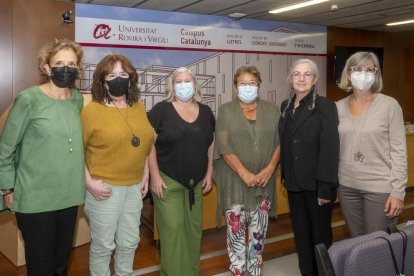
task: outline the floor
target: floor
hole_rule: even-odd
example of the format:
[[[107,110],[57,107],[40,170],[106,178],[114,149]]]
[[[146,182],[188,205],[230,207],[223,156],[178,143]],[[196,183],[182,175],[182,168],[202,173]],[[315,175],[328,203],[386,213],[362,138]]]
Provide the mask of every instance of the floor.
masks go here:
[[[290,220],[288,215],[282,215],[275,219],[270,219],[263,259],[265,260],[264,275],[278,275],[282,276],[287,275],[292,276],[299,275],[298,270],[293,237],[290,225]],[[229,264],[226,251],[225,232],[225,228],[207,230],[203,234],[200,265],[200,275],[231,275],[227,272]],[[159,252],[152,238],[152,233],[147,226],[141,225],[141,239],[139,247],[136,253],[134,265],[135,275],[159,275],[159,265],[160,259]],[[78,276],[89,275],[88,266],[89,243],[80,247],[74,248],[69,267],[69,276]],[[349,235],[338,204],[333,209],[333,232],[335,241],[347,238]],[[0,276],[21,276],[26,275],[26,271],[25,266],[19,267],[15,267],[10,261],[0,254]],[[408,220],[414,220],[414,188],[407,193],[405,210],[400,217],[400,222],[405,222]]]

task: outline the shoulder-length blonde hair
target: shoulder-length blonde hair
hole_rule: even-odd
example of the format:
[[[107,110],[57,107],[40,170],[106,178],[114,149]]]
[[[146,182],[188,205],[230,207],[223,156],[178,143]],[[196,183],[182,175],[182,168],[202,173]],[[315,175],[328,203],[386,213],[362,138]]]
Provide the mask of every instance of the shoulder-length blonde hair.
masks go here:
[[[341,75],[341,80],[338,87],[348,92],[352,91],[353,87],[348,77],[352,67],[356,67],[361,66],[366,64],[370,61],[372,61],[377,69],[377,71],[375,75],[375,79],[374,83],[371,88],[371,92],[376,93],[380,92],[383,87],[383,83],[380,65],[378,57],[374,53],[361,51],[362,52],[357,52],[350,56],[347,60]]]
[[[175,100],[175,81],[177,77],[178,74],[182,73],[186,73],[191,75],[195,91],[195,93],[192,99],[198,102],[201,102],[202,98],[201,93],[201,89],[199,83],[198,83],[196,78],[192,71],[189,68],[185,67],[181,67],[177,69],[176,69],[172,75],[169,81],[167,90],[166,91],[165,99],[167,102],[171,102]]]

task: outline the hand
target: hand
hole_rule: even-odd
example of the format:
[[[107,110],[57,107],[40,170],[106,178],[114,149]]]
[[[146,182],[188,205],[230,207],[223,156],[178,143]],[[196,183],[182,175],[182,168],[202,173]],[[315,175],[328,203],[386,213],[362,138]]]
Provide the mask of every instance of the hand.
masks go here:
[[[203,194],[207,193],[210,189],[211,189],[212,185],[213,182],[211,177],[205,177],[203,181],[202,187],[203,189]]]
[[[13,192],[11,192],[4,196],[3,197],[4,204],[6,208],[11,209],[12,204],[13,200]]]
[[[141,182],[141,195],[143,199],[147,194],[148,192],[149,180],[149,175],[144,174],[143,178]]]
[[[157,175],[151,175],[151,189],[154,194],[157,195],[158,198],[163,198],[163,189],[166,189],[167,187],[164,182],[162,178],[159,174],[155,174]]]
[[[258,180],[258,182],[257,186],[260,187],[265,187],[269,181],[272,176],[274,172],[274,169],[269,167],[266,167],[260,171],[256,176]]]
[[[332,202],[329,200],[324,199],[320,198],[317,198],[318,202],[318,205],[321,206],[323,205]]]
[[[95,199],[99,201],[101,200],[105,200],[112,196],[112,190],[104,187],[103,185],[103,181],[98,179],[91,179],[87,181],[87,188],[89,192],[93,195]]]
[[[403,209],[403,200],[401,200],[391,195],[390,195],[385,205],[385,209],[384,211],[386,216],[390,218],[396,217],[398,216],[402,213]]]
[[[141,182],[141,197],[143,198],[147,195],[148,191],[148,181],[144,182]]]
[[[250,188],[255,187],[257,184],[258,186],[259,181],[256,175],[255,175],[249,171],[246,170],[241,177],[245,184]]]

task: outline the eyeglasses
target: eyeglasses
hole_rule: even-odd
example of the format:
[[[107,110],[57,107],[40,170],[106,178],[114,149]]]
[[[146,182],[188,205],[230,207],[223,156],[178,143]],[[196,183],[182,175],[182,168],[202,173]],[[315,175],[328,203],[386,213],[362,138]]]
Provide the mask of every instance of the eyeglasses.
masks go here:
[[[237,84],[239,87],[242,86],[258,86],[258,83],[256,81],[246,82],[242,81]]]
[[[129,74],[125,72],[123,72],[118,74],[110,73],[104,78],[107,80],[112,80],[118,77],[125,78],[129,78]]]
[[[375,74],[378,70],[378,68],[376,67],[369,68],[365,68],[358,66],[354,66],[350,68],[349,71],[354,72],[361,72],[366,71],[364,72]]]
[[[296,71],[291,74],[291,76],[295,79],[301,79],[302,76],[305,79],[309,79],[315,77],[315,75],[310,72],[307,72],[301,73],[297,71]]]

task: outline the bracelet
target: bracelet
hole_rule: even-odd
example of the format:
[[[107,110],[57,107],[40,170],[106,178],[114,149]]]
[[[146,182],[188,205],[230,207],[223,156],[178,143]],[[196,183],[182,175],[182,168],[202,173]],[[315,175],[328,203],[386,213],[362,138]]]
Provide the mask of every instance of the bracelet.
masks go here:
[[[10,189],[0,190],[0,193],[3,197],[9,194],[14,192],[14,189],[12,188]]]
[[[239,175],[240,178],[243,179],[243,176],[246,171],[246,169],[244,169]]]

